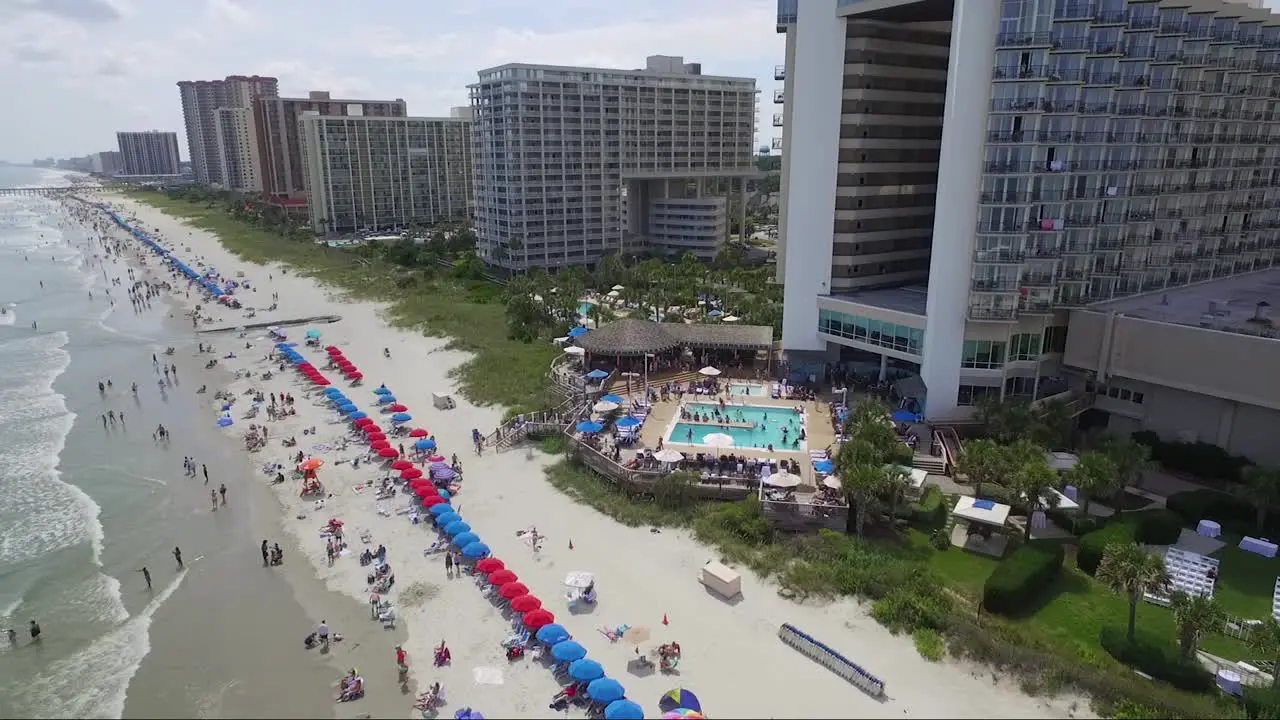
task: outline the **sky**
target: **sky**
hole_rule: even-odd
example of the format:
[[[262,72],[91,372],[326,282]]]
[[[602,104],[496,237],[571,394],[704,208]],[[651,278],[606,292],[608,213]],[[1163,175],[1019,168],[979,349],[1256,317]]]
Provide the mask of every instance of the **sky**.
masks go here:
[[[776,0],[650,0],[634,4],[593,0],[375,0],[369,3],[346,0],[0,0],[0,95],[10,99],[0,118],[0,159],[26,163],[34,158],[78,156],[115,148],[115,131],[176,130],[184,159],[188,158],[177,82],[257,74],[278,77],[282,97],[305,96],[309,90],[329,90],[336,99],[406,99],[411,116],[446,116],[450,107],[468,104],[466,84],[475,82],[477,70],[509,62],[626,68],[643,67],[646,55],[683,55],[687,62],[701,62],[704,74],[755,77],[760,93],[757,147],[780,133],[772,126],[774,66],[783,63],[785,38],[775,32]]]

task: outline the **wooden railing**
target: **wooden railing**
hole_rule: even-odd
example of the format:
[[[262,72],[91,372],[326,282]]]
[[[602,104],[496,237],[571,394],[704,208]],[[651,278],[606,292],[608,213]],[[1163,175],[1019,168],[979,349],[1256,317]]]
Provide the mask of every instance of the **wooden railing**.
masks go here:
[[[933,429],[937,433],[943,456],[951,474],[954,474],[963,450],[963,446],[960,437],[954,428],[950,426],[938,426]]]
[[[761,493],[759,500],[761,511],[772,528],[789,532],[810,532],[820,529],[826,529],[842,532],[846,529],[849,507],[840,505],[818,505],[803,502],[770,500]]]
[[[580,461],[607,480],[629,493],[653,494],[654,486],[665,473],[649,470],[641,470],[625,467],[568,432],[570,453]],[[757,491],[748,485],[700,482],[692,486],[692,494],[698,499],[733,501],[745,499]]]

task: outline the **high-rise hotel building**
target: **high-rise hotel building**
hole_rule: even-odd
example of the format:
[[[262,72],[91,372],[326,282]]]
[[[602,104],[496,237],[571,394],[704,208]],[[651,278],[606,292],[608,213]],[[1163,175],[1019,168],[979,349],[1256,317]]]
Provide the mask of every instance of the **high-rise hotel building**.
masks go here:
[[[729,195],[744,192],[746,177],[754,173],[753,154],[757,93],[754,79],[701,75],[701,66],[678,57],[651,56],[644,69],[630,70],[515,64],[480,70],[478,82],[470,86],[474,120],[475,229],[480,253],[486,261],[516,271],[592,264],[607,254],[629,254],[649,251],[671,255],[691,252],[708,260],[716,255],[728,235]]]
[[[254,189],[234,186],[245,181],[246,173],[228,177],[224,174],[227,168],[241,168],[254,162],[249,155],[257,140],[248,134],[253,124],[245,125],[246,118],[243,113],[219,113],[220,109],[252,108],[253,100],[259,97],[278,97],[278,82],[276,78],[257,76],[229,76],[223,80],[203,81],[182,81],[178,83],[193,174],[196,182],[234,189]],[[236,132],[239,127],[248,127],[244,133]]]
[[[981,397],[1018,395],[1041,399],[1072,388],[1088,394],[1118,428],[1150,427],[1169,437],[1200,439],[1243,451],[1275,454],[1246,427],[1280,428],[1280,387],[1259,362],[1280,363],[1267,309],[1280,297],[1280,270],[1270,271],[1280,247],[1280,18],[1252,4],[1212,0],[779,0],[778,30],[787,36],[785,63],[779,69],[783,158],[779,276],[785,283],[783,346],[795,368],[849,363],[892,379],[935,421],[962,421]]]
[[[130,176],[148,176],[179,175],[181,171],[179,149],[176,132],[152,130],[136,132],[117,132],[117,142],[122,170],[122,174]]]

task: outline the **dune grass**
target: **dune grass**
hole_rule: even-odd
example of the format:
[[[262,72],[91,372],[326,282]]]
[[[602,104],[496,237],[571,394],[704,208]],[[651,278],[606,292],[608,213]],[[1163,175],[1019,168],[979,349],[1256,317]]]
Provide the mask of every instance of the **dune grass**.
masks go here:
[[[470,401],[482,405],[503,405],[515,412],[540,410],[559,401],[550,395],[547,374],[550,363],[559,353],[551,344],[521,342],[508,337],[505,312],[499,289],[490,283],[454,278],[445,270],[432,267],[404,269],[375,258],[362,257],[349,250],[291,239],[232,217],[221,204],[198,203],[169,197],[160,192],[130,191],[128,196],[218,235],[225,247],[244,261],[257,264],[280,263],[317,280],[352,300],[373,300],[387,303],[386,319],[397,326],[449,339],[448,348],[473,353],[473,357],[453,371],[460,392]]]

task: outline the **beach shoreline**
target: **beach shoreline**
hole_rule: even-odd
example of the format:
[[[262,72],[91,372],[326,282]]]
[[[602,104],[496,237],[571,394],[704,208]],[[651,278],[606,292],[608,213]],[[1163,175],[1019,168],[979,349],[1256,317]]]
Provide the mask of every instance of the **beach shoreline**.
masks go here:
[[[560,494],[545,481],[542,470],[552,459],[535,451],[473,454],[469,439],[473,427],[486,434],[501,421],[502,408],[477,408],[455,394],[456,410],[432,408],[431,394],[454,388],[449,372],[467,357],[445,348],[446,341],[387,325],[376,302],[345,302],[331,290],[278,265],[253,265],[232,257],[215,236],[137,201],[114,195],[108,202],[167,240],[185,262],[204,260],[227,274],[240,274],[260,291],[237,295],[248,304],[266,307],[263,291],[281,295],[278,311],[259,314],[255,321],[333,314],[343,319],[319,328],[326,344],[336,344],[367,376],[363,388],[342,388],[364,410],[375,413],[371,389],[384,382],[439,442],[444,455],[461,455],[464,483],[455,504],[474,530],[565,626],[651,716],[657,716],[657,696],[676,685],[696,690],[709,714],[720,716],[848,717],[852,716],[1053,717],[1088,715],[1080,698],[1030,698],[1009,683],[994,684],[984,669],[955,662],[931,663],[918,656],[908,638],[894,638],[853,601],[843,600],[820,606],[800,605],[778,597],[774,585],[743,572],[744,600],[729,605],[709,595],[696,581],[697,569],[716,554],[683,532],[621,526]],[[297,398],[297,416],[271,424],[270,445],[249,463],[259,498],[274,497],[271,509],[309,563],[288,563],[287,577],[309,615],[329,611],[316,586],[346,595],[347,610],[381,634],[381,626],[368,619],[366,572],[350,555],[329,566],[317,529],[328,516],[344,520],[355,554],[365,547],[356,539],[364,530],[371,534],[370,548],[385,544],[398,581],[391,595],[404,629],[413,689],[437,680],[447,688],[444,715],[466,705],[497,717],[540,716],[559,686],[549,669],[529,660],[507,663],[498,644],[510,630],[509,619],[482,597],[472,578],[447,578],[440,557],[424,558],[421,550],[436,539],[428,524],[414,525],[393,510],[404,502],[382,503],[355,488],[378,477],[375,467],[336,462],[354,454],[334,451],[347,428],[288,367],[264,384],[243,378],[218,385],[238,397],[254,387],[267,392],[291,391]],[[841,649],[887,682],[890,699],[883,705],[777,642],[777,627],[791,623]],[[332,494],[323,510],[298,499],[295,483],[272,487],[251,467],[288,457],[276,440],[292,434],[326,462],[319,474]],[[630,664],[633,648],[609,641],[599,630],[625,625],[650,629],[655,642],[678,640],[685,651],[678,678],[638,672]],[[371,693],[364,700],[339,707],[339,714],[410,712],[411,696],[395,686],[390,650],[384,659],[364,663]],[[565,574],[583,570],[596,573],[602,602],[584,612],[570,612],[563,599]],[[742,675],[768,665],[772,683],[795,690],[786,699],[742,693]],[[226,363],[225,371],[266,369],[270,344],[255,336],[253,349]],[[453,652],[452,666],[431,668],[431,649],[443,639]],[[546,542],[537,552],[517,532],[536,525]],[[243,323],[243,314],[215,306],[219,326]],[[324,352],[299,346],[306,358],[322,368]],[[229,434],[242,433],[246,422],[238,419]],[[301,434],[315,425],[315,439]],[[263,528],[273,520],[264,508]]]

